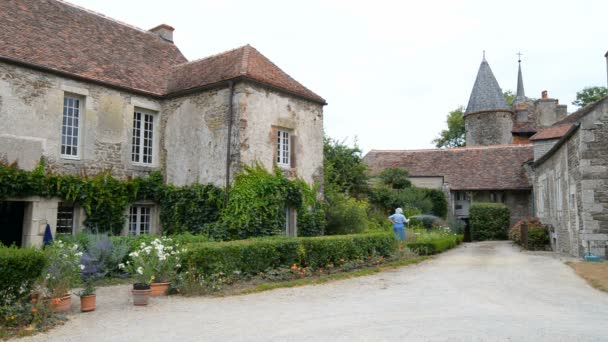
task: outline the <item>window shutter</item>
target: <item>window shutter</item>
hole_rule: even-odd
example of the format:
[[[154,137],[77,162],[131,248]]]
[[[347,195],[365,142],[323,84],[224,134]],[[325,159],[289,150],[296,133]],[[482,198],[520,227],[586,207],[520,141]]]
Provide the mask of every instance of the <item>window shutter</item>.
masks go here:
[[[290,164],[291,168],[296,168],[296,136],[292,134],[290,136]]]
[[[278,132],[278,128],[274,126],[272,126],[271,131],[271,146],[273,147],[272,160],[272,165],[276,165],[277,164],[278,150],[277,152],[278,147],[277,138]]]

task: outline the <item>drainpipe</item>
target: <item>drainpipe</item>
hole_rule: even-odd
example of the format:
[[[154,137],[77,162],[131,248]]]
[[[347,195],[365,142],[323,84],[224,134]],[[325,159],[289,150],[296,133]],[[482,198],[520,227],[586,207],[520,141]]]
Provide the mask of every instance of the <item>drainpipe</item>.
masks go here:
[[[225,192],[226,190],[225,199],[225,205],[227,205],[229,200],[230,173],[231,161],[231,140],[233,121],[233,105],[234,89],[234,85],[233,81],[228,81],[229,88],[228,119],[227,148],[226,159],[226,173]]]

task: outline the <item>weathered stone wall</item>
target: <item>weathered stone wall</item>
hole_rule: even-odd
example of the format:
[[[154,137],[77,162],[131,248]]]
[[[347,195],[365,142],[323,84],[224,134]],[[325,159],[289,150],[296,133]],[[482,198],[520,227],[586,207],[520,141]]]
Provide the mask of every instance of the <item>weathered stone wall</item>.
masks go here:
[[[536,100],[530,108],[533,114],[532,117],[534,121],[535,126],[541,128],[549,127],[566,116],[567,107],[564,105],[560,105],[558,99],[552,99],[548,98],[546,99],[542,99]]]
[[[535,191],[536,214],[542,222],[553,226],[552,243],[556,250],[578,256],[583,256],[588,250],[588,244],[594,254],[604,256],[606,243],[608,239],[608,105],[604,103],[582,119],[580,128],[574,135],[543,163],[536,166],[534,183]]]
[[[538,160],[539,159],[549,151],[555,144],[559,139],[550,139],[548,140],[542,140],[534,141],[533,144],[533,148],[534,160]]]
[[[154,158],[155,162],[150,166],[133,165],[131,161],[131,141],[133,113],[135,107],[156,111],[160,110],[160,103],[155,100],[87,83],[72,80],[49,74],[0,63],[0,158],[9,162],[18,161],[21,168],[30,169],[36,166],[41,156],[45,157],[53,170],[63,173],[93,175],[110,169],[114,175],[120,178],[124,178],[147,174],[151,170],[160,168],[159,158]],[[60,154],[64,94],[76,95],[83,100],[83,110],[81,114],[80,145],[80,154],[78,160],[62,158]],[[158,151],[158,145],[153,149]]]
[[[510,112],[503,111],[499,112],[488,112],[472,113],[465,116],[466,146],[488,146],[493,145],[508,144],[512,143],[513,114]]]
[[[240,164],[250,165],[257,162],[271,170],[276,163],[276,154],[277,144],[276,129],[287,129],[295,138],[292,152],[295,152],[294,164],[290,170],[284,170],[288,175],[302,178],[310,184],[314,182],[323,183],[323,107],[319,104],[300,99],[248,83],[239,83],[235,89],[235,103],[239,113],[238,118],[240,152]]]
[[[221,187],[225,186],[226,174],[227,142],[229,111],[230,92],[229,88],[222,88],[168,100],[162,106],[164,133],[161,140],[162,152],[161,158],[165,167],[167,181],[177,185],[183,185],[195,183],[211,183]],[[232,174],[237,170],[239,157],[238,139],[239,129],[238,112],[233,110],[233,124],[231,144]]]

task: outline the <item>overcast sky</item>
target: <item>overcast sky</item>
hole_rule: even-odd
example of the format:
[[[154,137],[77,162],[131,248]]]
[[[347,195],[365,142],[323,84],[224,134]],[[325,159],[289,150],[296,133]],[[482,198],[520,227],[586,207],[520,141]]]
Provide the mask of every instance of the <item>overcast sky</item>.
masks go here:
[[[327,100],[325,111],[325,131],[330,137],[351,141],[356,137],[362,150],[432,148],[431,140],[444,128],[447,113],[461,105],[466,106],[484,50],[488,61],[503,90],[516,90],[517,52],[522,51],[522,65],[526,95],[537,99],[545,88],[551,96],[569,105],[569,113],[576,109],[571,104],[577,91],[586,86],[606,84],[606,61],[603,56],[608,49],[608,0],[550,1],[427,1],[336,1],[322,0],[288,1],[236,0],[232,1],[204,0],[70,0],[70,2],[144,29],[163,23],[175,26],[174,41],[190,61],[247,44],[251,44],[295,79]]]

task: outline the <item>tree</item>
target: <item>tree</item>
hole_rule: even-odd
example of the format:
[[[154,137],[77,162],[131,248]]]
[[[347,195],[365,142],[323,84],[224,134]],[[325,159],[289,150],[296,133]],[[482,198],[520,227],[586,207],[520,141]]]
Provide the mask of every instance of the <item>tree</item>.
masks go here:
[[[456,109],[450,112],[447,117],[447,121],[448,129],[441,132],[440,136],[432,141],[436,147],[440,148],[444,147],[448,148],[455,147],[460,147],[465,146],[466,142],[465,137],[465,126],[463,114],[465,109],[461,106]]]
[[[576,93],[576,100],[572,102],[572,104],[581,107],[583,107],[591,103],[595,102],[608,95],[608,88],[600,86],[594,86],[590,87],[586,87],[582,90]]]
[[[338,141],[328,137],[324,137],[324,165],[325,189],[326,195],[333,191],[352,195],[356,196],[367,192],[368,186],[367,165],[362,162],[362,153],[356,143],[351,147],[345,144],[344,141]]]
[[[380,173],[379,177],[385,185],[389,186],[393,189],[403,189],[411,187],[412,185],[408,178],[409,174],[408,174],[407,170],[401,168],[395,167],[390,167],[385,169]]]
[[[507,90],[503,92],[503,94],[505,97],[506,102],[508,106],[512,106],[513,104],[514,99],[515,101],[516,95],[511,90]]]

